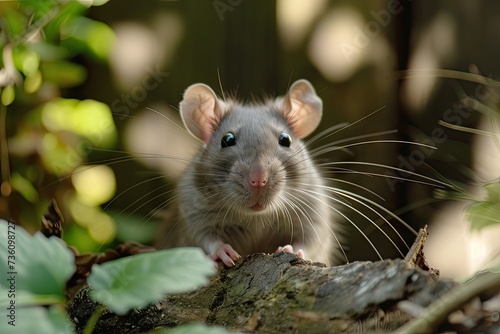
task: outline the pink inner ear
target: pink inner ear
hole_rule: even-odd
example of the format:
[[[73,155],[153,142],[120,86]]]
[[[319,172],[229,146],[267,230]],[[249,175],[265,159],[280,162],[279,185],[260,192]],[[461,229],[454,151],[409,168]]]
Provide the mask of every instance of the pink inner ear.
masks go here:
[[[316,119],[315,115],[307,108],[311,108],[307,104],[299,100],[294,98],[290,98],[288,103],[289,107],[289,111],[286,115],[288,123],[294,132],[297,137],[302,138],[313,132],[309,129],[317,127]]]
[[[206,145],[210,141],[215,129],[215,124],[218,124],[218,118],[215,112],[215,107],[216,107],[214,98],[206,98],[201,102],[197,112],[192,113],[193,120],[200,129],[201,131],[200,138]],[[201,95],[200,98],[201,101]]]
[[[218,100],[211,88],[203,84],[196,84],[189,87],[184,94],[184,100],[180,103],[181,115],[185,125],[189,132],[206,144],[209,142],[213,134],[225,111],[223,103]]]
[[[283,116],[285,117],[297,137],[304,138],[314,131],[319,124],[322,114],[322,102],[315,92],[314,89],[308,81],[304,80],[298,80],[291,86],[288,94],[283,99],[281,108]]]
[[[201,140],[206,144],[208,144],[213,133],[213,127],[212,127],[210,118],[205,115],[201,113],[197,113],[193,114],[193,121],[199,129],[198,137]]]
[[[297,124],[298,118],[293,115],[297,112],[294,110],[295,106],[293,101],[294,99],[288,96],[285,96],[281,102],[281,106],[280,107],[281,113],[285,118],[288,124],[293,131],[296,136],[298,136],[298,129]]]

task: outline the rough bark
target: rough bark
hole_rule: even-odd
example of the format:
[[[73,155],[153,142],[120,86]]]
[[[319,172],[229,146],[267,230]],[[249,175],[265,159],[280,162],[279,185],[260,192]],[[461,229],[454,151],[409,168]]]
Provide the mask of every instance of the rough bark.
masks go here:
[[[200,322],[224,326],[231,330],[247,333],[312,333],[393,332],[411,319],[410,315],[425,314],[421,308],[431,305],[427,310],[430,316],[403,327],[399,333],[428,332],[440,329],[469,330],[486,333],[495,333],[499,330],[500,296],[489,298],[497,294],[500,286],[500,273],[491,272],[480,275],[469,285],[461,286],[454,282],[438,279],[439,272],[429,266],[423,252],[427,234],[425,227],[420,233],[404,260],[387,260],[375,262],[357,262],[329,268],[322,264],[303,260],[291,253],[256,254],[243,258],[232,268],[223,268],[209,285],[193,292],[166,296],[163,300],[142,309],[136,309],[123,316],[118,316],[107,310],[102,313],[93,333],[146,333],[155,329],[172,327],[193,322]],[[92,265],[153,250],[152,248],[135,243],[127,243],[99,254],[80,254],[74,250],[77,270],[68,284],[68,311],[79,332],[83,332],[88,321],[99,305],[89,298],[89,289],[85,284]],[[56,205],[53,201],[43,218],[42,231],[46,236],[62,234],[62,219]],[[454,320],[447,316],[473,299],[469,306],[455,313]],[[490,300],[482,303],[476,296],[486,294]]]
[[[233,268],[223,269],[210,285],[193,292],[168,296],[162,301],[141,310],[136,310],[121,318],[109,312],[102,315],[94,333],[142,333],[156,328],[171,327],[195,321],[225,326],[229,329],[251,333],[325,333],[354,332],[386,329],[391,332],[410,318],[395,310],[398,302],[410,299],[419,305],[426,306],[450,290],[456,283],[441,280],[403,260],[388,260],[376,262],[357,262],[337,267],[327,268],[322,265],[298,259],[295,255],[286,253],[258,254],[246,257]],[[69,313],[82,330],[97,305],[88,298],[88,289],[83,289],[69,305]],[[375,317],[372,321],[366,320]]]

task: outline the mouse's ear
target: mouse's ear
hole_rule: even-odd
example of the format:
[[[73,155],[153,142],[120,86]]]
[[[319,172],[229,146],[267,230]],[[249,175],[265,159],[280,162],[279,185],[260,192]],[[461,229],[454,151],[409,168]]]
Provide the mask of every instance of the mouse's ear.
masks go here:
[[[309,81],[305,80],[298,80],[292,84],[287,94],[282,100],[281,111],[287,120],[297,137],[302,138],[306,137],[316,129],[320,122],[322,115],[322,100],[316,93]]]
[[[208,143],[214,132],[227,110],[225,103],[217,98],[217,97],[213,90],[208,86],[204,84],[199,83],[189,86],[184,93],[183,99],[180,103],[180,109],[181,117],[186,128],[190,133],[206,144]]]

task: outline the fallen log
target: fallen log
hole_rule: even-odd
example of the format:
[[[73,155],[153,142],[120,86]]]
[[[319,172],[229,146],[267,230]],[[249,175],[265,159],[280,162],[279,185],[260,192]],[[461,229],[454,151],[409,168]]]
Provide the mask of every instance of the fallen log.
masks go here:
[[[278,253],[274,254],[256,254],[243,258],[235,267],[221,270],[220,275],[212,280],[210,285],[192,292],[168,296],[163,300],[144,309],[135,310],[124,316],[117,316],[110,312],[103,313],[93,333],[143,333],[159,328],[172,327],[191,322],[201,322],[224,326],[231,330],[247,333],[328,333],[351,332],[392,332],[411,318],[397,309],[398,302],[409,300],[422,306],[427,306],[454,287],[456,283],[439,279],[434,275],[415,267],[403,260],[388,260],[376,262],[357,262],[330,268],[320,264],[298,259],[294,254]],[[97,306],[88,296],[89,289],[85,287],[69,304],[68,310],[80,333]]]
[[[148,333],[157,329],[174,327],[194,322],[223,326],[235,332],[248,333],[369,333],[395,332],[398,328],[398,333],[453,331],[467,332],[496,333],[500,331],[499,319],[500,309],[500,272],[491,272],[481,275],[468,286],[451,281],[439,279],[439,271],[430,267],[423,252],[428,231],[423,228],[405,259],[387,260],[375,262],[357,262],[329,268],[322,264],[300,259],[293,253],[255,254],[240,259],[233,268],[222,268],[206,287],[187,293],[168,295],[162,300],[152,304],[145,308],[132,310],[125,315],[119,316],[106,309],[101,313],[93,333]],[[125,243],[112,250],[97,254],[80,254],[73,248],[77,269],[67,287],[68,300],[67,310],[79,333],[83,333],[89,320],[100,306],[88,296],[91,288],[85,283],[92,266],[126,256],[152,251],[152,248],[135,243]],[[62,219],[54,201],[43,219],[42,232],[47,236],[62,236]],[[409,320],[420,315],[420,319],[408,324]],[[427,307],[427,315],[422,311]]]

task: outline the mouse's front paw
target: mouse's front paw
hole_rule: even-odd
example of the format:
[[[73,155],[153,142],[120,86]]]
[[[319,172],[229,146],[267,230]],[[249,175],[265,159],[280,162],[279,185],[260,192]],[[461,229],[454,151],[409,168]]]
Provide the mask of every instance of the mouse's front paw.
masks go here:
[[[232,267],[235,265],[234,261],[240,258],[240,255],[233,249],[231,245],[227,244],[224,244],[216,250],[214,254],[211,255],[211,258],[215,261],[220,260],[228,267]]]
[[[294,253],[297,255],[298,258],[303,259],[304,259],[304,251],[301,249],[300,249],[295,253],[294,250],[293,246],[291,245],[288,245],[281,247],[282,246],[278,247],[278,249],[274,252],[281,252]]]

